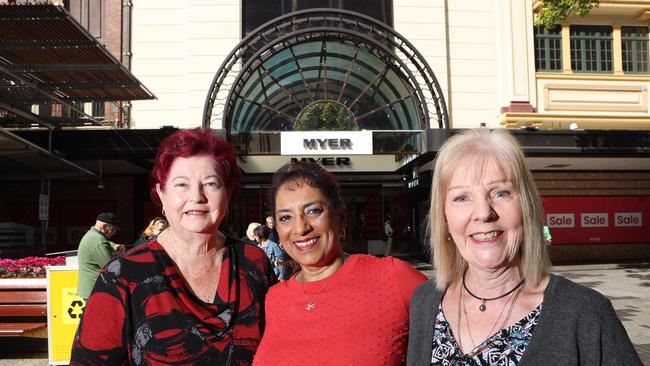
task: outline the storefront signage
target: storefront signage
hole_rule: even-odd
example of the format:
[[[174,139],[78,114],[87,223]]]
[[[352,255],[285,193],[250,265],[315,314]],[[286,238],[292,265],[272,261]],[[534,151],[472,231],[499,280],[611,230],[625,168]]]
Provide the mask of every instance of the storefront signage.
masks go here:
[[[552,228],[571,228],[575,227],[575,219],[574,214],[547,214],[547,225]]]
[[[386,172],[392,174],[400,167],[399,163],[395,163],[393,155],[362,155],[336,156],[332,155],[326,156],[303,155],[299,156],[283,156],[279,155],[267,156],[257,156],[251,155],[246,157],[246,161],[240,161],[239,165],[246,174],[273,173],[278,169],[289,162],[298,161],[305,161],[320,164],[330,171],[335,172]]]
[[[581,213],[581,227],[608,227],[608,213]]]
[[[542,198],[544,209],[546,213],[546,223],[551,231],[553,244],[623,243],[645,243],[650,235],[650,225],[645,222],[650,215],[650,196],[633,196],[615,197],[611,196],[587,197],[547,197]]]
[[[281,133],[281,155],[373,155],[372,131],[289,131]]]
[[[619,227],[642,227],[642,212],[628,212],[626,213],[615,213],[615,219],[614,226]]]
[[[351,159],[348,157],[327,157],[313,158],[309,157],[307,158],[291,158],[291,162],[295,162],[302,161],[315,163],[320,164],[324,166],[351,166]]]

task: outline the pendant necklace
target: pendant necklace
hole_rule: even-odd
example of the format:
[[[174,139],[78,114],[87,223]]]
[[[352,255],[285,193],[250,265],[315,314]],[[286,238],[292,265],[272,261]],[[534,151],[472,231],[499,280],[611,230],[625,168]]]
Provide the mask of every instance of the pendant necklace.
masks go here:
[[[304,286],[304,275],[303,277],[303,281],[300,282],[302,288],[306,298],[307,302],[305,309],[308,311],[312,311],[315,307],[316,306],[315,302],[317,295],[318,295],[324,290],[332,276],[331,276],[327,279],[323,285],[316,293],[311,296],[309,295]]]
[[[482,313],[486,311],[486,302],[500,299],[512,293],[516,290],[521,286],[522,286],[526,279],[523,279],[513,288],[509,291],[501,295],[491,298],[484,298],[477,296],[470,291],[467,287],[465,281],[465,277],[466,271],[462,278],[462,283],[465,290],[472,297],[481,301],[481,304],[479,305],[479,309]]]

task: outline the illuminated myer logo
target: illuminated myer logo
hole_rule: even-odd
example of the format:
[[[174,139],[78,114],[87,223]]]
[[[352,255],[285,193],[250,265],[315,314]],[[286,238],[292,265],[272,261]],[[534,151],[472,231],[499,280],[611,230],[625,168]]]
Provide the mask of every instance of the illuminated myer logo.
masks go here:
[[[351,159],[348,157],[331,157],[313,158],[309,157],[307,158],[291,158],[292,163],[300,161],[303,162],[308,162],[320,164],[324,166],[351,166]]]
[[[351,139],[345,138],[310,139],[305,138],[303,141],[303,145],[305,149],[312,150],[352,150],[352,143]]]

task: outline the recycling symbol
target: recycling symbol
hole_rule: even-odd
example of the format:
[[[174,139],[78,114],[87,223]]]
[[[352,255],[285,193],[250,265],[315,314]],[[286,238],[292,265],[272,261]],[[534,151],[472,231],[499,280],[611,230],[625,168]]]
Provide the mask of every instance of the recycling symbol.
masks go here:
[[[76,300],[72,301],[67,311],[71,319],[76,319],[80,318],[83,313],[84,307],[85,307],[83,301],[79,300]]]

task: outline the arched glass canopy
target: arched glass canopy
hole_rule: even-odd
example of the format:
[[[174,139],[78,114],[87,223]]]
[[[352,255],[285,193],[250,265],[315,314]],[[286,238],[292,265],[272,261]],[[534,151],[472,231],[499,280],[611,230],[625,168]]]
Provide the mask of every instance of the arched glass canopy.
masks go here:
[[[304,130],[305,122],[298,117],[324,121],[331,115],[333,119],[330,124],[310,122],[313,129],[339,129],[405,132],[422,130],[431,127],[448,128],[447,113],[441,89],[431,69],[417,50],[405,39],[384,24],[360,14],[338,9],[313,9],[288,14],[263,25],[244,39],[227,58],[216,74],[205,104],[203,126],[222,125],[228,135],[254,133],[272,133],[280,131]]]

